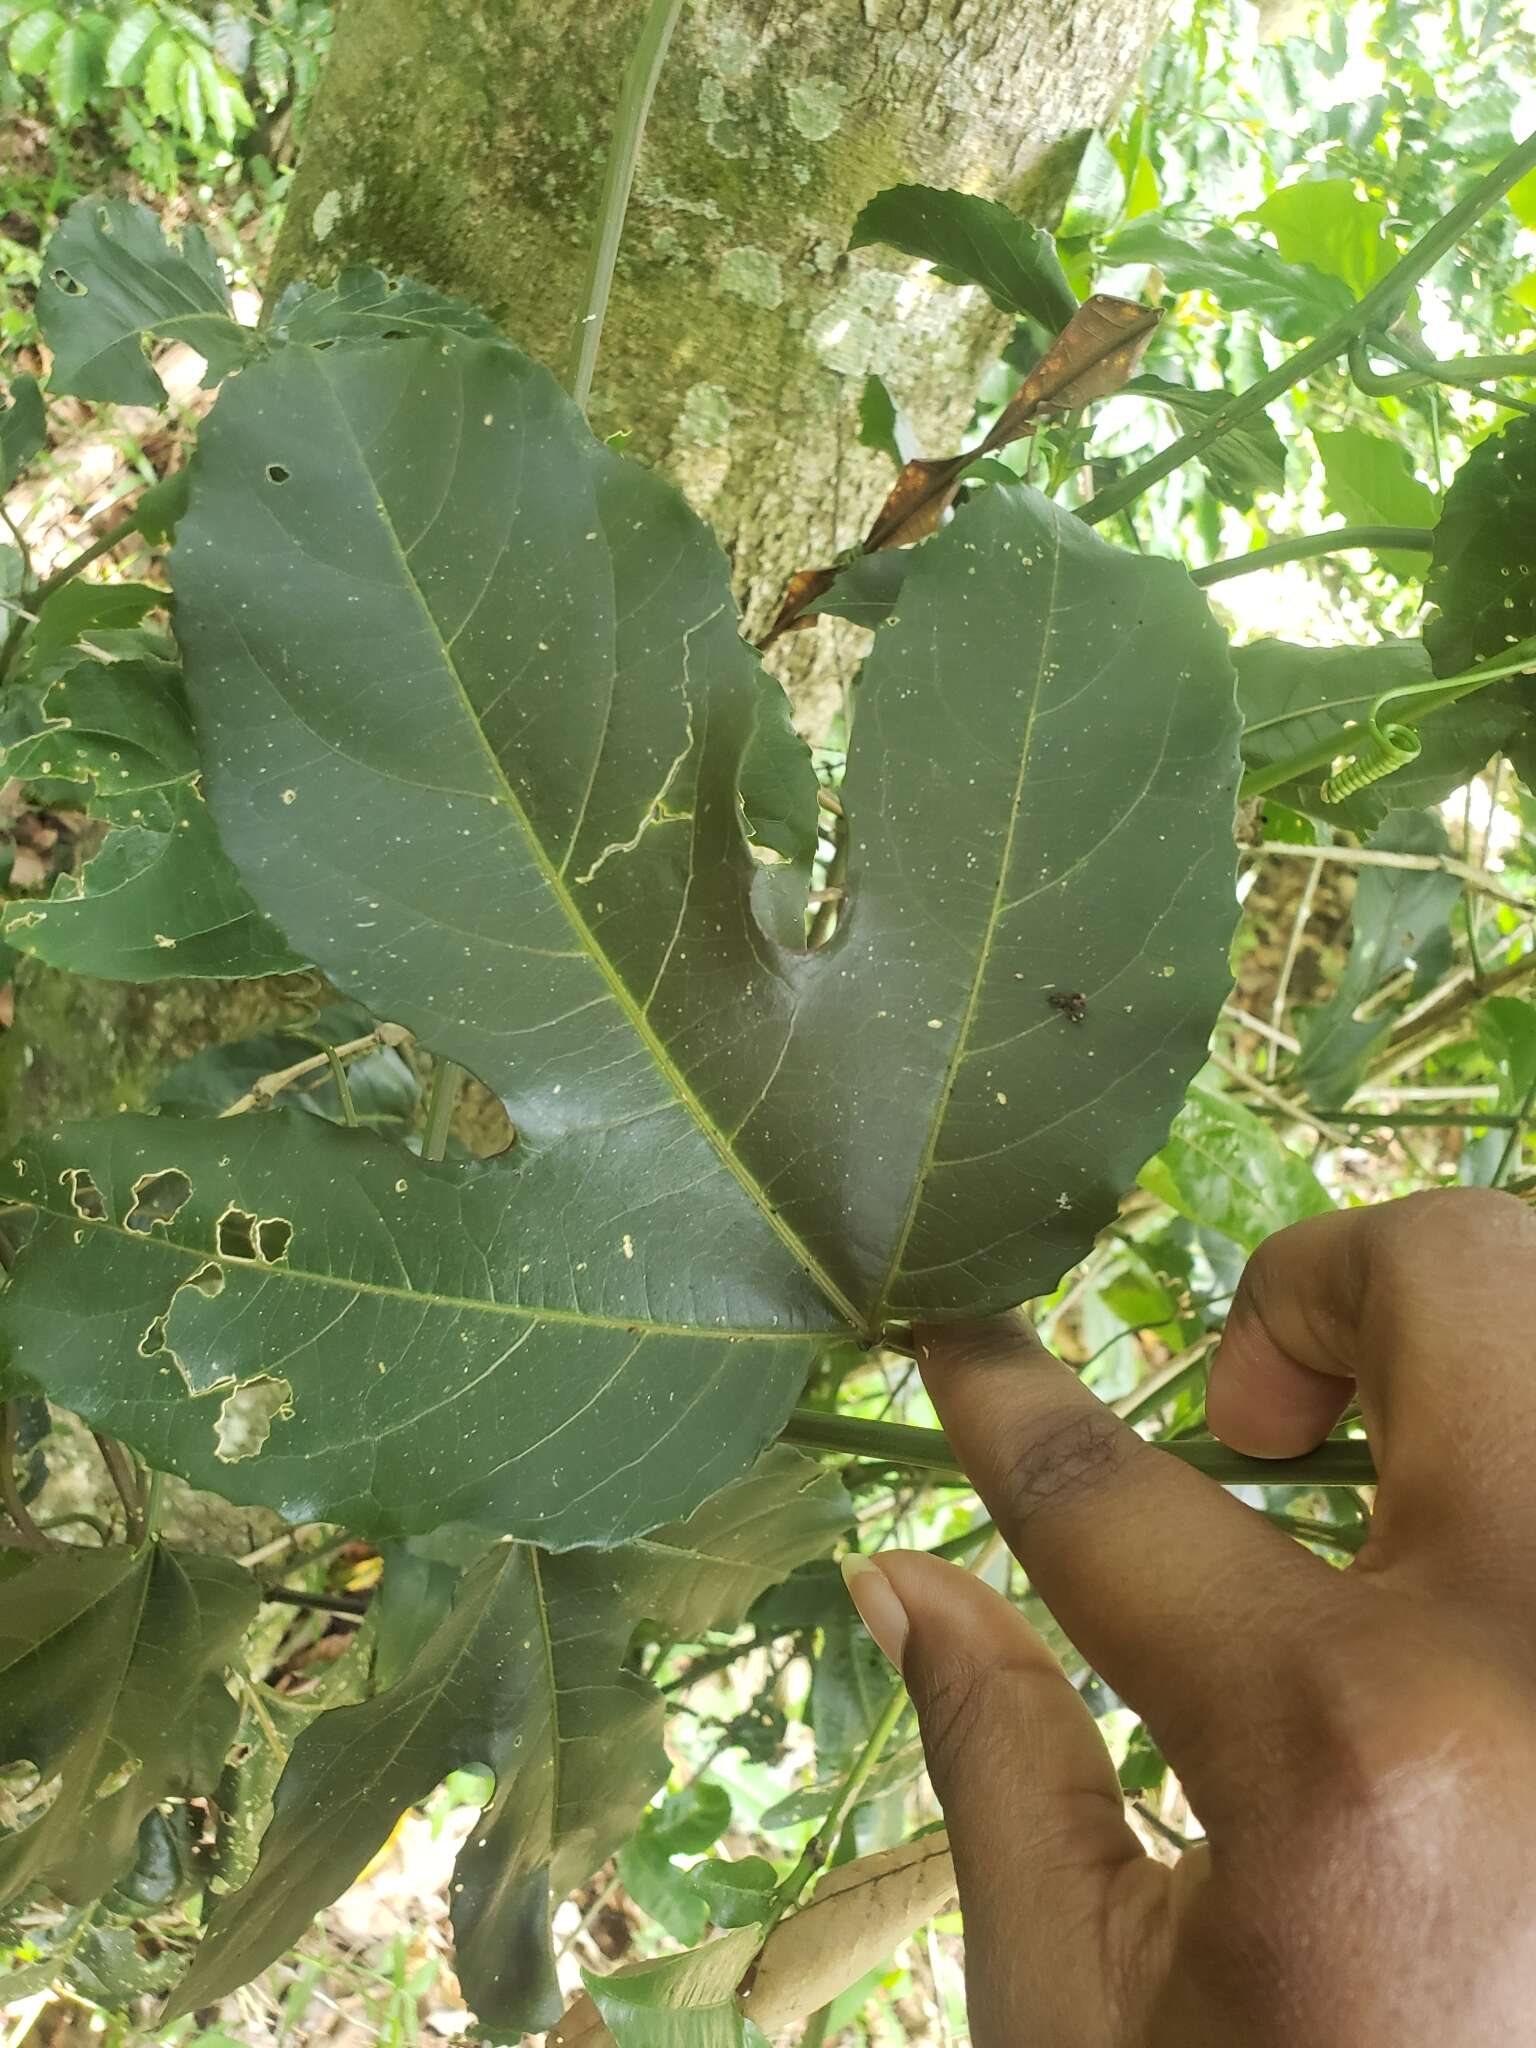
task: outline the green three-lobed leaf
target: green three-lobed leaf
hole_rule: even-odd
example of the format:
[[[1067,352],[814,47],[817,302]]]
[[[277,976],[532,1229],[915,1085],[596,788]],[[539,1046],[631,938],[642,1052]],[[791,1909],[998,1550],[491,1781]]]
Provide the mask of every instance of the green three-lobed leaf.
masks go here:
[[[773,941],[755,911],[766,882],[744,843],[738,792],[766,687],[738,633],[719,549],[671,490],[592,441],[550,379],[505,346],[405,344],[322,355],[291,352],[241,377],[210,424],[178,561],[180,622],[216,813],[236,863],[300,949],[494,1086],[534,1148],[647,1120],[652,1142],[696,1161],[702,1200],[749,1203],[843,1316],[868,1329],[911,1314],[998,1306],[1053,1280],[1099,1227],[1111,1186],[1153,1148],[1218,999],[1232,914],[1227,816],[1235,727],[1226,654],[1204,605],[1178,568],[1119,555],[1031,492],[995,491],[915,560],[899,616],[865,673],[848,773],[851,909],[834,944],[813,955]],[[615,1163],[602,1193],[611,1213],[644,1199]],[[1075,1029],[1047,998],[1082,990],[1094,1022]],[[294,831],[314,834],[308,860],[291,858]]]
[[[281,1118],[248,1133],[128,1125],[70,1135],[13,1167],[6,1191],[53,1214],[19,1262],[7,1315],[21,1370],[152,1457],[227,1492],[385,1532],[464,1513],[551,1543],[612,1540],[693,1505],[779,1427],[816,1346],[832,1334],[1001,1307],[1048,1287],[1083,1253],[1166,1128],[1227,985],[1236,740],[1231,663],[1203,600],[1175,565],[1124,555],[1024,486],[994,488],[918,554],[861,684],[845,788],[848,902],[832,943],[807,953],[795,893],[813,831],[814,781],[779,694],[741,640],[721,550],[669,485],[599,444],[549,377],[506,343],[447,335],[276,350],[230,383],[206,430],[176,557],[177,617],[212,812],[244,883],[299,953],[504,1097],[519,1140],[488,1170],[429,1169]],[[236,1459],[217,1448],[217,1415],[231,1388],[261,1383],[272,1406],[267,1440]],[[127,1225],[135,1179],[171,1166],[194,1183],[186,1213],[149,1233]],[[226,1206],[291,1227],[282,1259],[244,1264],[217,1241]],[[102,1189],[103,1218],[75,1213],[68,1174],[86,1168]],[[752,840],[790,852],[789,867],[761,865]],[[167,1356],[140,1348],[162,1318]]]

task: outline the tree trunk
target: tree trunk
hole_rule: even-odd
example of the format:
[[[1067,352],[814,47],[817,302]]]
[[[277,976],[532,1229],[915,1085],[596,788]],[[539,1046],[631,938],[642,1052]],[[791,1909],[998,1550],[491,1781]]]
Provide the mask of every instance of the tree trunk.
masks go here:
[[[981,295],[934,284],[888,250],[846,253],[858,209],[880,188],[903,180],[976,190],[1046,219],[1061,205],[1087,129],[1108,116],[1168,10],[1155,0],[691,0],[674,38],[648,126],[598,365],[592,423],[678,479],[730,551],[750,627],[765,625],[792,570],[825,560],[860,536],[890,479],[889,465],[857,443],[857,403],[867,371],[884,375],[928,453],[948,452],[970,412],[978,375],[1006,326]],[[633,0],[344,0],[277,254],[277,279],[331,276],[346,261],[369,260],[465,295],[560,375],[565,373],[618,86],[646,9]],[[823,719],[848,646],[825,628],[789,639],[775,656],[810,725]]]
[[[731,551],[750,624],[765,624],[792,569],[823,560],[861,535],[890,478],[889,465],[857,444],[857,403],[866,371],[883,374],[930,452],[947,452],[968,416],[979,372],[1007,326],[980,295],[931,284],[890,251],[845,252],[853,217],[875,190],[901,180],[967,187],[1048,218],[1067,188],[1085,130],[1106,118],[1167,11],[1163,0],[691,0],[672,46],[649,124],[598,367],[593,423],[676,477]],[[365,258],[462,293],[492,311],[517,340],[564,374],[619,83],[646,0],[344,0],[275,265],[277,282]],[[142,1103],[165,1067],[207,1042],[263,1028],[293,1006],[288,984],[169,984],[146,990],[72,981],[28,965],[0,1075],[7,1129]],[[861,635],[829,624],[774,651],[809,728],[824,725]]]

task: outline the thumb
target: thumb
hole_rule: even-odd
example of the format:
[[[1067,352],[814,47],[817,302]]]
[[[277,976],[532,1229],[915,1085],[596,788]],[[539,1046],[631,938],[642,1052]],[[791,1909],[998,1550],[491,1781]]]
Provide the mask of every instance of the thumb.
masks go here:
[[[1088,1710],[1047,1648],[1021,1614],[991,1588],[943,1560],[910,1551],[844,1560],[850,1594],[871,1636],[902,1673],[916,1709],[928,1767],[949,1830],[966,1930],[968,1995],[975,2048],[997,2048],[1029,2037],[1071,2048],[1119,2038],[1118,2004],[1129,1986],[1124,1958],[1145,1946],[1120,1913],[1152,1906],[1168,1873],[1146,1859],[1127,1823],[1117,1775]]]

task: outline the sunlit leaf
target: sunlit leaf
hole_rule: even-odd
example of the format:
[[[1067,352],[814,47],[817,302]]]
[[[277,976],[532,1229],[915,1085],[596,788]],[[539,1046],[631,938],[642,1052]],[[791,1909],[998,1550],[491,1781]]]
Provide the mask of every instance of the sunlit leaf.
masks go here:
[[[47,68],[48,86],[54,109],[61,122],[70,124],[80,115],[101,78],[100,51],[89,25],[80,21],[71,21],[52,45]]]
[[[1428,528],[1434,526],[1439,508],[1435,494],[1414,475],[1409,458],[1401,444],[1357,427],[1346,426],[1334,431],[1314,430],[1314,436],[1323,464],[1329,502],[1347,521]],[[1400,550],[1384,552],[1380,559],[1398,575],[1423,574],[1424,556]]]
[[[1120,231],[1107,246],[1106,258],[1113,263],[1154,265],[1174,292],[1209,291],[1225,314],[1250,310],[1282,340],[1305,340],[1323,330],[1348,309],[1351,299],[1347,286],[1309,265],[1286,263],[1268,244],[1221,226],[1203,227],[1150,214]]]
[[[66,29],[65,17],[51,8],[43,7],[26,12],[12,30],[8,45],[8,56],[11,69],[22,76],[46,71],[55,46]]]
[[[107,46],[105,61],[105,83],[113,88],[133,84],[141,73],[150,46],[162,23],[162,18],[156,6],[146,4],[131,8],[118,20]]]
[[[1383,231],[1388,211],[1379,201],[1360,198],[1349,178],[1303,179],[1273,192],[1251,215],[1271,232],[1286,262],[1308,265],[1343,282],[1356,297],[1362,296],[1394,266],[1399,253]]]
[[[1232,1098],[1199,1086],[1192,1088],[1165,1147],[1143,1167],[1138,1179],[1146,1190],[1192,1221],[1222,1233],[1250,1252],[1268,1235],[1297,1220],[1329,1211],[1334,1206],[1305,1159],[1288,1149],[1268,1124]]]

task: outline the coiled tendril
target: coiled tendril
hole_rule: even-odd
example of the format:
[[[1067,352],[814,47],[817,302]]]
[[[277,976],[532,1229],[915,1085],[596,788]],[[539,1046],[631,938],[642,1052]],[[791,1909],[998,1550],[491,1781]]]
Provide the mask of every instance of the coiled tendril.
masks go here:
[[[1422,751],[1422,743],[1413,728],[1402,724],[1379,724],[1373,719],[1364,730],[1350,757],[1323,781],[1319,792],[1323,803],[1337,804],[1416,760]]]

